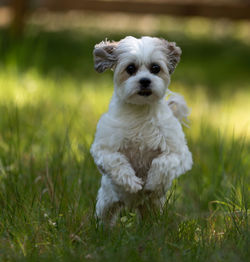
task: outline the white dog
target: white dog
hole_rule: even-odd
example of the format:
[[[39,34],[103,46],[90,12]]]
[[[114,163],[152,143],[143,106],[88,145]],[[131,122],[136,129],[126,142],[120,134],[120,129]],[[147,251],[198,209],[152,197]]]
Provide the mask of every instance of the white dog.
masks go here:
[[[155,208],[161,209],[164,205],[166,192],[174,179],[192,168],[192,156],[187,146],[180,120],[188,115],[188,109],[184,100],[181,96],[173,96],[167,102],[166,97],[167,88],[170,82],[170,76],[173,72],[180,59],[181,49],[173,42],[169,42],[163,39],[148,37],[143,37],[139,39],[129,36],[118,42],[103,41],[95,46],[94,53],[95,69],[100,73],[108,69],[114,70],[114,93],[107,113],[102,116],[98,124],[94,142],[91,148],[91,153],[98,168],[102,175],[101,186],[97,195],[96,214],[98,219],[104,224],[114,224],[119,210],[122,206],[138,209],[142,217],[148,205],[151,211]]]

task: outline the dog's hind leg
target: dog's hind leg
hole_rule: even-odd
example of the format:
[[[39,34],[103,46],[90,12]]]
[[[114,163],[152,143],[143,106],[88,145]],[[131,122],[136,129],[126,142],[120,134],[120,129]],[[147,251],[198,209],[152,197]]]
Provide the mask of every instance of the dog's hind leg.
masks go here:
[[[111,185],[107,182],[105,177],[103,177],[102,181],[102,185],[98,192],[96,207],[96,217],[99,223],[105,225],[114,226],[116,222],[119,212],[123,204],[122,203],[118,198],[116,194],[113,190]]]
[[[111,226],[111,227],[115,225],[120,211],[122,207],[122,203],[120,202],[107,203],[103,203],[100,199],[98,202],[97,200],[96,211],[96,216],[100,224]]]

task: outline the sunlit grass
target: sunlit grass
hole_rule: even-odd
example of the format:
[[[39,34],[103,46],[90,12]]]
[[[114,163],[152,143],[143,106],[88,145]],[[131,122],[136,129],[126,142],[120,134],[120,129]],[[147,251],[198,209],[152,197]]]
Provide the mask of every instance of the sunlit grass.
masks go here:
[[[194,135],[198,135],[200,125],[204,122],[206,122],[214,128],[221,132],[225,137],[229,138],[233,136],[240,138],[244,137],[245,139],[249,140],[250,136],[249,130],[250,126],[250,102],[249,104],[250,96],[249,87],[234,90],[233,94],[228,94],[226,86],[224,89],[226,92],[221,94],[221,98],[218,99],[215,94],[214,98],[206,94],[204,87],[194,88],[192,86],[175,83],[172,83],[171,89],[176,91],[183,95],[187,100],[187,102],[191,109],[190,120],[190,133]]]
[[[34,106],[41,103],[46,103],[53,107],[54,106],[60,105],[71,110],[75,110],[84,115],[84,121],[92,121],[96,122],[100,115],[106,111],[113,92],[113,85],[111,79],[101,81],[102,76],[98,75],[99,81],[94,82],[88,80],[76,83],[73,79],[67,78],[62,78],[57,82],[52,78],[45,78],[40,76],[38,72],[30,71],[22,75],[15,73],[7,72],[0,74],[0,84],[3,88],[0,89],[0,102],[15,104],[19,107],[30,105]],[[223,99],[214,98],[206,94],[205,88],[201,87],[195,88],[184,83],[178,83],[177,81],[172,83],[170,89],[183,95],[186,99],[188,104],[191,109],[190,120],[191,135],[198,135],[200,125],[202,121],[206,121],[210,125],[228,137],[233,135],[237,138],[244,137],[249,141],[250,135],[249,128],[250,122],[250,118],[249,114],[250,110],[250,87],[244,87],[234,91],[231,95],[227,93],[226,87],[224,88],[225,94],[220,94]],[[9,88],[4,88],[6,84]],[[88,138],[89,143],[92,138]]]

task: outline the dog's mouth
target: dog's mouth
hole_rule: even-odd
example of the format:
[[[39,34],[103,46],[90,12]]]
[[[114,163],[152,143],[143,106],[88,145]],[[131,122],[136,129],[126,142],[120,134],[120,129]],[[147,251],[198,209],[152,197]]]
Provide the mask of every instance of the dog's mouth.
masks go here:
[[[151,95],[152,93],[153,92],[149,89],[144,89],[146,90],[140,90],[137,94],[141,96],[147,97]]]

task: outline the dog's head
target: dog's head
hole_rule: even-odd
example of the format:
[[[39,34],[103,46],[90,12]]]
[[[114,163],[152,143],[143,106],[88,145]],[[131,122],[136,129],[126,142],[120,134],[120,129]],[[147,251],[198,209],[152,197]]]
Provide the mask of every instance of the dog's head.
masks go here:
[[[181,50],[174,42],[169,42],[163,39],[148,37],[143,37],[139,39],[129,36],[118,42],[114,42],[104,41],[96,45],[94,51],[94,55],[95,69],[101,73],[108,69],[114,69],[114,74],[115,94],[122,100],[128,103],[139,104],[149,104],[158,100],[164,97],[168,86],[170,82],[170,76],[180,60]]]

